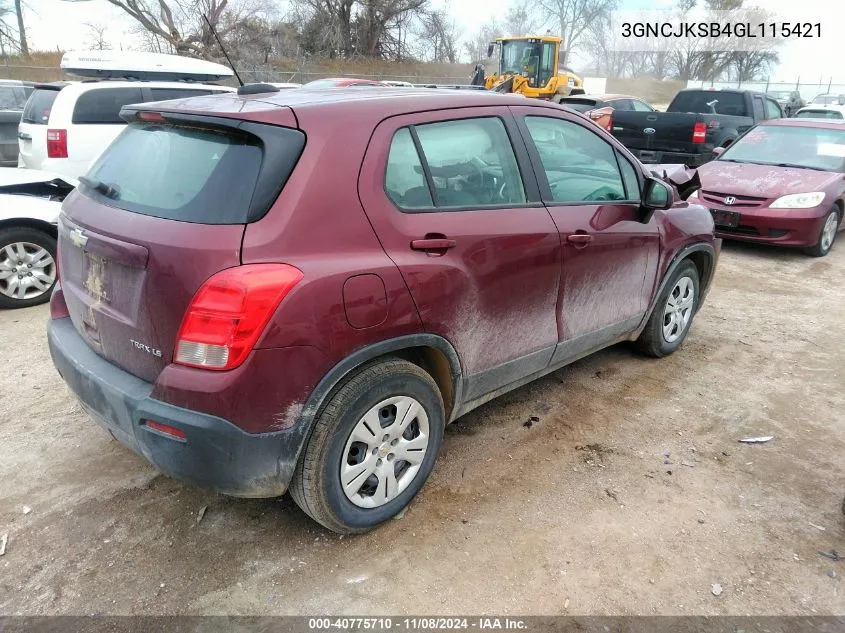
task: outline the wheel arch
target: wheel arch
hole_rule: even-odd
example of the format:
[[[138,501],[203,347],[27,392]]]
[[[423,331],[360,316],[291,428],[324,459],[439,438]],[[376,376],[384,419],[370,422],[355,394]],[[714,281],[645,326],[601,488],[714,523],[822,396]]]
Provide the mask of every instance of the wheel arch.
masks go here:
[[[650,317],[671,276],[684,261],[690,261],[695,265],[699,275],[699,281],[700,295],[698,304],[696,308],[696,313],[700,310],[713,279],[715,273],[717,258],[716,249],[710,243],[701,241],[687,245],[678,251],[671,261],[663,275],[661,281],[639,326],[630,339],[634,340],[640,335],[647,324]]]
[[[23,218],[12,218],[0,220],[0,230],[14,228],[28,228],[41,231],[49,235],[54,239],[58,239],[58,233],[57,226],[45,221],[32,218]]]
[[[444,402],[445,418],[448,422],[460,403],[462,392],[462,372],[459,358],[453,346],[445,338],[432,334],[422,333],[393,338],[373,344],[355,351],[335,365],[320,381],[311,393],[300,415],[299,424],[310,430],[319,413],[336,387],[355,371],[366,364],[387,357],[401,358],[415,364],[431,375],[438,387]]]

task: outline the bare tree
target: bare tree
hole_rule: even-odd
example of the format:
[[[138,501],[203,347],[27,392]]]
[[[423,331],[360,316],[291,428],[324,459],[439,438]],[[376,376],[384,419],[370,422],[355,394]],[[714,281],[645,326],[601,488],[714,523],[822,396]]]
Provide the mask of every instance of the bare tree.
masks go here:
[[[92,50],[108,50],[111,48],[105,36],[108,26],[102,23],[85,23],[84,26],[90,31],[90,38],[87,44]]]
[[[542,26],[543,20],[537,15],[536,4],[530,0],[514,0],[509,6],[507,10],[505,21],[509,35],[514,36],[528,35],[532,34]]]
[[[458,28],[454,20],[450,19],[444,9],[425,13],[420,19],[421,25],[418,35],[420,54],[420,58],[437,62],[457,63],[458,54],[458,43],[459,37]]]
[[[24,22],[21,0],[15,0],[15,8],[17,20],[20,51],[23,57],[29,57],[29,51]]]
[[[203,16],[207,18],[223,41],[240,21],[260,13],[259,4],[246,0],[164,0],[106,0],[111,4],[123,10],[138,23],[147,34],[147,43],[162,51],[191,56],[207,56],[212,52],[217,53],[216,42]]]
[[[607,15],[618,6],[620,0],[539,0],[538,4],[549,16],[550,22],[557,28],[562,39],[561,50],[563,64],[569,57],[571,52],[583,37],[590,25],[599,19]]]
[[[472,37],[464,43],[465,50],[469,57],[471,62],[483,62],[487,57],[487,52],[488,46],[493,40],[502,35],[502,28],[492,17],[485,24],[481,25]]]

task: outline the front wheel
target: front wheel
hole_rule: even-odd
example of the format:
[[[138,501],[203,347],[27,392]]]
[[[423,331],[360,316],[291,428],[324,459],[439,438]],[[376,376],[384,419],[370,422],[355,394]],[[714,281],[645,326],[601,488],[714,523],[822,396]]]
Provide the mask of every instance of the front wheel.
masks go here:
[[[26,227],[13,227],[0,230],[0,308],[19,308],[33,306],[48,301],[57,277],[56,254],[56,240],[50,235],[37,229]]]
[[[636,342],[636,346],[643,352],[651,356],[660,357],[670,354],[678,348],[686,337],[698,307],[699,299],[699,275],[695,264],[688,260],[680,264],[670,278],[654,307],[653,311],[645,328]]]
[[[827,255],[835,240],[839,226],[840,218],[838,210],[835,208],[827,215],[821,230],[818,240],[814,246],[807,249],[807,253],[815,257],[821,257]]]
[[[344,534],[360,533],[371,529],[399,513],[421,489],[433,468],[441,443],[445,424],[443,403],[438,387],[429,374],[414,364],[398,359],[388,359],[375,362],[359,370],[337,388],[318,417],[311,436],[298,463],[290,488],[291,496],[303,511],[330,530]]]

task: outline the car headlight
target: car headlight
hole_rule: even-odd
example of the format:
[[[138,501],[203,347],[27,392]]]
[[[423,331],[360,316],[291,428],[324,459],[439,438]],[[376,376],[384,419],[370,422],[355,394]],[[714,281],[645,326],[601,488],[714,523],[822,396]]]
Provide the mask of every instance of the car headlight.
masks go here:
[[[806,193],[794,194],[783,196],[775,200],[770,206],[770,208],[787,208],[804,209],[816,207],[821,204],[825,196],[825,192],[812,192]]]

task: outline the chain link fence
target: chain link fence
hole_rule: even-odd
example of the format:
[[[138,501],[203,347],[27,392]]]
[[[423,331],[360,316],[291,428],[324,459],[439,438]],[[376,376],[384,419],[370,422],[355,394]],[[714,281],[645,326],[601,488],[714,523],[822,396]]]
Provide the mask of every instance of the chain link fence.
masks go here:
[[[757,91],[765,93],[779,91],[798,91],[805,102],[809,103],[817,95],[830,93],[838,95],[845,95],[845,83],[835,83],[831,77],[828,81],[810,82],[797,78],[795,82],[772,82],[768,81],[746,82],[691,81],[687,82],[686,88],[691,88],[742,89]]]

